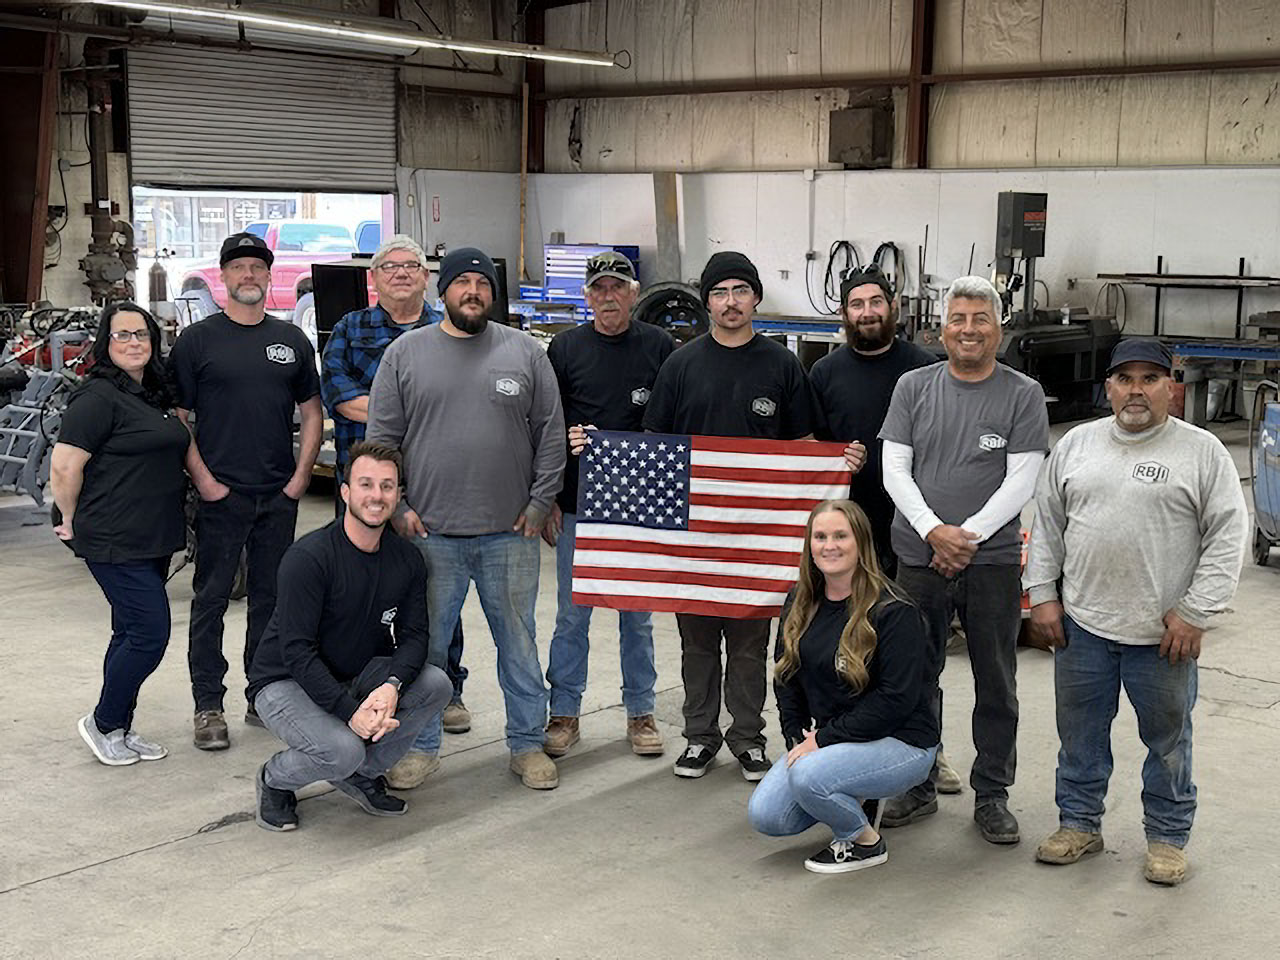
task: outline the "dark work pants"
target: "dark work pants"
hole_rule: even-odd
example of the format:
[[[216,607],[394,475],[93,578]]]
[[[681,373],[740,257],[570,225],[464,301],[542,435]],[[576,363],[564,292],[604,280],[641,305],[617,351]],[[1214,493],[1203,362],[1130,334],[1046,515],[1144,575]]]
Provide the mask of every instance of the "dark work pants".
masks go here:
[[[752,747],[764,748],[766,741],[762,714],[767,688],[767,649],[772,621],[765,619],[740,620],[689,614],[676,614],[682,645],[682,676],[685,692],[683,711],[685,721],[684,736],[690,743],[706,745],[714,752],[726,741],[735,756]],[[719,725],[722,686],[721,637],[726,655],[723,676],[723,700],[734,720],[722,737]]]
[[[975,688],[975,705],[972,717],[972,732],[976,755],[970,779],[977,803],[1006,798],[1015,776],[1018,709],[1016,686],[1016,643],[1021,620],[1020,565],[971,565],[953,578],[946,578],[930,568],[903,565],[899,568],[897,581],[919,605],[926,619],[936,678],[941,676],[953,609],[958,615],[967,637]],[[912,789],[912,794],[930,800],[936,792],[931,779]],[[936,703],[941,727],[941,694]]]
[[[89,569],[111,606],[112,636],[105,656],[103,685],[93,719],[104,732],[131,728],[139,690],[143,683],[160,664],[170,637],[170,609],[165,586],[169,557],[122,563],[86,561]]]
[[[467,669],[461,664],[464,640],[461,620],[459,620],[452,637],[448,650],[445,672],[453,686],[452,701],[461,701],[463,685],[469,674]],[[346,507],[341,495],[342,475],[336,472],[334,481],[335,517],[341,523]]]
[[[196,565],[190,627],[189,665],[196,711],[222,710],[228,664],[223,655],[223,620],[242,551],[247,548],[247,632],[243,659],[246,676],[257,646],[275,606],[278,565],[293,540],[299,503],[281,493],[246,494],[235,490],[219,501],[199,503],[196,524]]]

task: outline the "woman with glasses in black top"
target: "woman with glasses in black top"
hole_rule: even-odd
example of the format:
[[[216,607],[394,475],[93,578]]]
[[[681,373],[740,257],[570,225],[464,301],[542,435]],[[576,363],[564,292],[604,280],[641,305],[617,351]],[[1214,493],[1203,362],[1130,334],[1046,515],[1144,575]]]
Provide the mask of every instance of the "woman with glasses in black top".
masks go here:
[[[174,413],[161,362],[161,331],[149,313],[134,303],[118,302],[103,309],[93,347],[94,364],[85,382],[70,398],[52,454],[51,481],[55,503],[55,532],[87,565],[111,606],[112,635],[104,663],[104,681],[97,707],[78,722],[80,734],[99,761],[110,766],[162,759],[168,751],[133,732],[133,715],[140,686],[161,662],[170,636],[170,611],[165,585],[171,555],[185,546],[184,463],[193,439]]]
[[[822,821],[835,834],[830,844],[804,861],[805,868],[818,873],[843,873],[886,862],[887,847],[864,809],[864,802],[893,796],[929,774],[939,742],[924,623],[917,608],[881,573],[867,516],[849,500],[818,503],[808,518],[798,581],[783,610],[775,654],[775,688],[782,730],[790,751],[776,762],[752,795],[747,813],[754,829],[772,836],[793,836]]]

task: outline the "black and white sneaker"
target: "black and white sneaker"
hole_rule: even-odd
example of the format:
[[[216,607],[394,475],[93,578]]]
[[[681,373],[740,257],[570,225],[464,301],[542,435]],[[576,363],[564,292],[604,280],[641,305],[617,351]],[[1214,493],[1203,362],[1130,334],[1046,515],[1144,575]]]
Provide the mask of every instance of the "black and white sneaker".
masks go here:
[[[269,787],[265,782],[265,763],[256,777],[257,810],[255,818],[258,825],[265,829],[278,832],[291,831],[298,827],[298,818],[296,812],[297,799],[293,792]]]
[[[690,743],[674,764],[673,772],[676,776],[690,778],[702,777],[713,763],[714,753],[707,745]]]
[[[888,858],[887,849],[882,837],[874,845],[861,845],[848,840],[833,840],[829,845],[805,860],[804,867],[811,872],[829,874],[851,872],[885,863]]]
[[[407,802],[400,798],[387,793],[387,785],[384,777],[369,778],[358,774],[354,774],[344,780],[335,780],[329,781],[336,789],[351,798],[366,812],[375,816],[400,816],[407,812],[408,807]]]
[[[744,779],[750,782],[756,782],[762,780],[772,766],[771,762],[760,747],[752,747],[737,755]]]

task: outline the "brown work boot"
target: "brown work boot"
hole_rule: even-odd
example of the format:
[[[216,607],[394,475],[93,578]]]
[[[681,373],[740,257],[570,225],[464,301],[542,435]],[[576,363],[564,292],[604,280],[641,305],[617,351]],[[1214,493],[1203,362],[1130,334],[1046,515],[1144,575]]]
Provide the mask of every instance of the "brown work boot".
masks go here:
[[[194,717],[194,744],[196,748],[207,751],[225,750],[230,746],[228,729],[222,710],[204,710],[196,713]]]
[[[428,776],[440,769],[441,764],[437,754],[418,750],[410,750],[384,775],[389,788],[400,790],[408,790],[420,786]]]
[[[1051,864],[1073,864],[1088,854],[1102,851],[1105,847],[1101,833],[1084,831],[1067,828],[1060,828],[1040,843],[1036,852],[1036,859],[1041,862]]]
[[[555,757],[563,757],[571,747],[580,741],[579,717],[552,716],[546,730],[545,739],[543,749],[548,756]]]
[[[1181,884],[1186,878],[1189,864],[1185,851],[1180,848],[1164,843],[1149,841],[1144,870],[1145,879],[1156,884],[1170,886]]]
[[[652,714],[631,717],[627,719],[627,734],[633,753],[643,756],[652,756],[661,755],[664,750],[663,740]]]
[[[444,732],[452,734],[460,734],[468,732],[471,728],[472,720],[469,710],[460,699],[455,699],[444,709],[442,717],[442,724]]]
[[[542,751],[535,750],[512,755],[509,768],[512,772],[520,776],[524,785],[534,790],[548,790],[558,787],[558,771],[554,762]]]

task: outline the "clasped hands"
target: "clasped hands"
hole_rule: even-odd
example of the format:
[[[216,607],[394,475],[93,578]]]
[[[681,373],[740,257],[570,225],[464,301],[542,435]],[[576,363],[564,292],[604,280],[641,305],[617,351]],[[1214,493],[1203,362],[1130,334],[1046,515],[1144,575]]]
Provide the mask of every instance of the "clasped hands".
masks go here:
[[[933,557],[930,563],[931,568],[946,577],[953,577],[967,567],[977,552],[980,535],[956,525],[946,524],[938,524],[928,534],[926,539],[933,552]]]
[[[386,734],[398,728],[400,723],[394,716],[398,703],[398,692],[392,684],[384,683],[372,691],[357,709],[348,722],[349,728],[363,739],[377,742]]]

